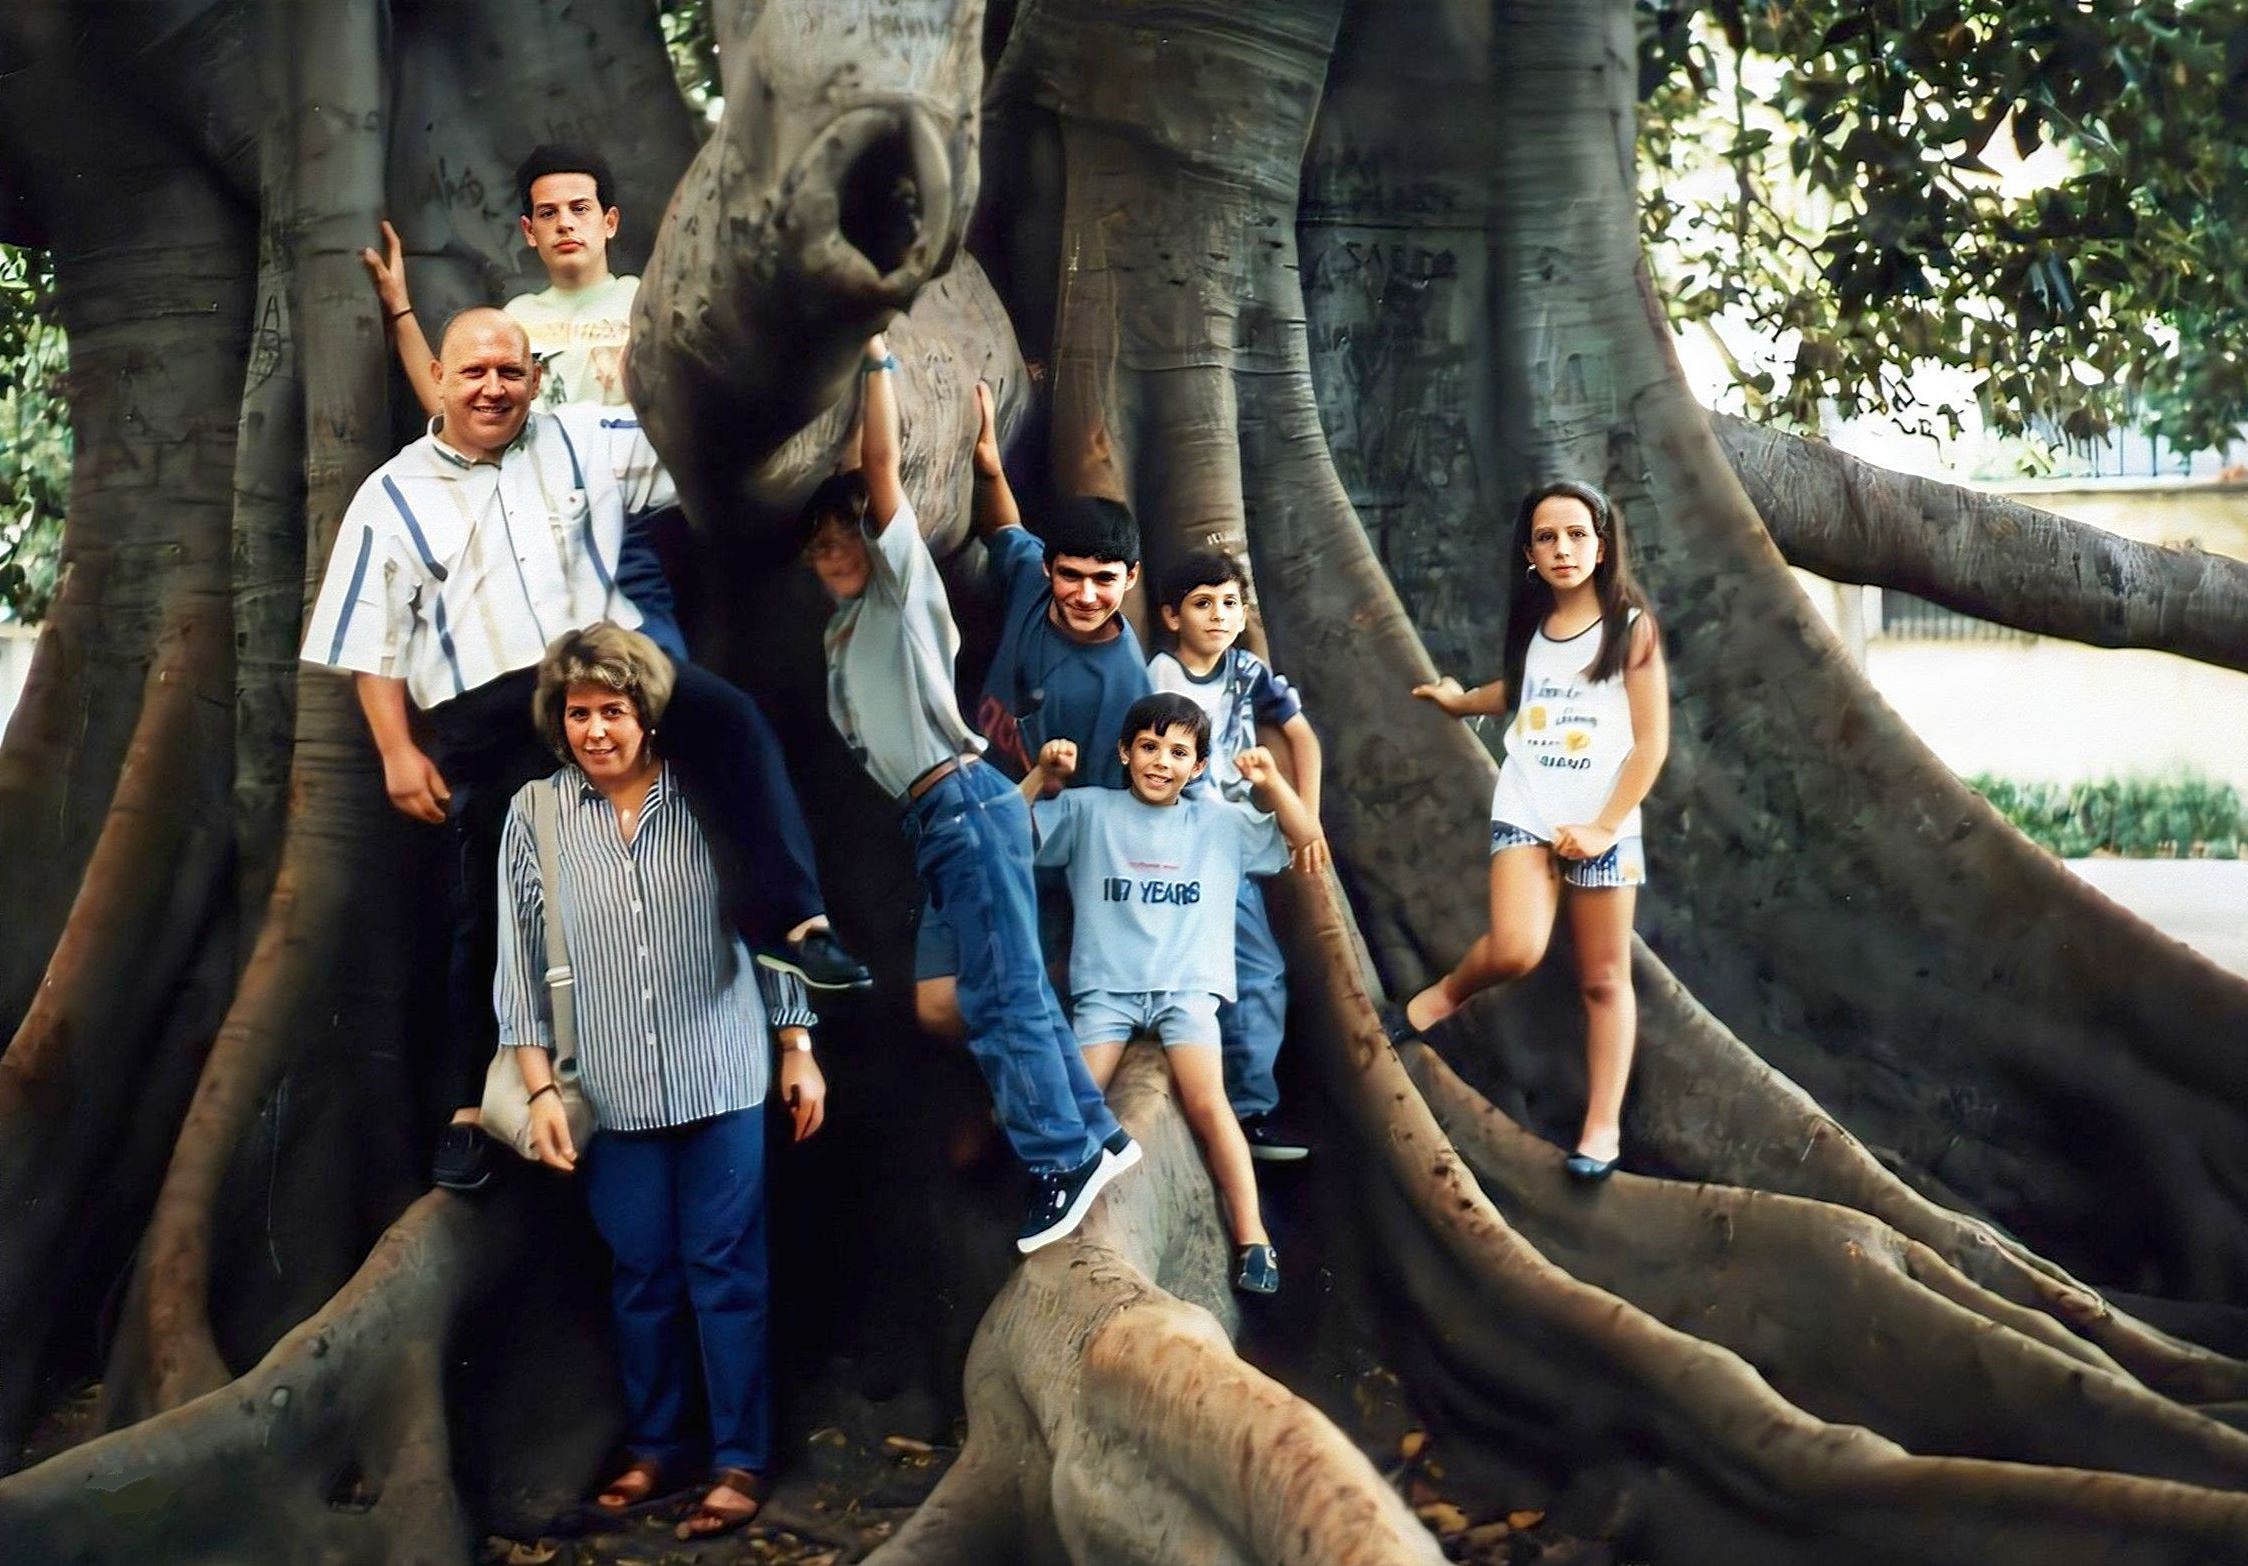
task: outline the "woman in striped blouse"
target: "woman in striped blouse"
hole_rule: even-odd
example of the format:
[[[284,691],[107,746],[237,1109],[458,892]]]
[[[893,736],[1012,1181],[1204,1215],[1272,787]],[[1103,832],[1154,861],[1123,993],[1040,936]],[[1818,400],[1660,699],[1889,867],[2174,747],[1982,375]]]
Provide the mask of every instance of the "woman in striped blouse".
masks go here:
[[[747,1523],[757,1512],[770,1455],[763,1110],[777,1037],[779,1086],[799,1142],[823,1121],[825,1082],[811,1052],[806,994],[796,977],[756,966],[726,918],[710,850],[654,742],[674,678],[669,658],[647,637],[605,622],[555,639],[538,670],[534,720],[567,765],[514,796],[500,858],[501,941],[495,996],[501,1044],[517,1048],[531,1108],[533,1148],[542,1162],[568,1172],[581,1163],[553,1085],[543,888],[532,818],[534,790],[552,791],[559,819],[555,889],[573,973],[580,1081],[601,1133],[582,1154],[593,1222],[615,1257],[612,1302],[628,1410],[628,1467],[597,1497],[597,1507],[620,1512],[660,1492],[680,1464],[689,1351],[697,1335],[711,1427],[712,1480],[700,1505],[679,1527],[680,1538],[704,1538]]]

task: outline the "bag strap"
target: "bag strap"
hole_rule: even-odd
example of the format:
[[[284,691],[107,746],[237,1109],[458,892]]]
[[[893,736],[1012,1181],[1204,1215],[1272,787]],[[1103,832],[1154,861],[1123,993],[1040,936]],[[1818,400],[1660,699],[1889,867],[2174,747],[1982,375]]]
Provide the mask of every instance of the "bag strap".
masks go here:
[[[554,1065],[557,1076],[574,1067],[577,1040],[574,1003],[574,977],[569,960],[560,907],[559,843],[560,827],[556,790],[543,779],[532,795],[532,817],[542,891],[546,968],[544,978],[548,991],[555,1046]]]

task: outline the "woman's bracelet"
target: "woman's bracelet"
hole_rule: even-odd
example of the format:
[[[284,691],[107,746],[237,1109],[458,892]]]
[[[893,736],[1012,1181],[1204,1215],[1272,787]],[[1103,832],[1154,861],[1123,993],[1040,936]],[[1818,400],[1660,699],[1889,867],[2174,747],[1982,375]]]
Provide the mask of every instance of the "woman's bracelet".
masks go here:
[[[534,1102],[542,1094],[552,1092],[559,1096],[558,1085],[551,1081],[528,1094],[527,1103]]]
[[[386,324],[394,323],[398,320],[415,313],[413,307],[409,306],[394,312],[386,312],[384,317]]]
[[[863,360],[860,369],[862,375],[898,369],[899,362],[894,354],[887,354],[879,360],[869,359]]]

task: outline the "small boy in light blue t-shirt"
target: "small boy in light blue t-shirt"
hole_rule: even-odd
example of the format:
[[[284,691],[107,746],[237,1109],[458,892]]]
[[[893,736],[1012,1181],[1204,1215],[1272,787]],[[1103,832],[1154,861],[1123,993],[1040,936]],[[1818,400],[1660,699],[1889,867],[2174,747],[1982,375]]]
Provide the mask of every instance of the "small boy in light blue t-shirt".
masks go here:
[[[1047,742],[1022,786],[1037,834],[1036,864],[1064,869],[1077,920],[1069,973],[1072,1025],[1092,1078],[1105,1087],[1129,1039],[1144,1030],[1163,1044],[1183,1112],[1197,1135],[1218,1186],[1237,1248],[1236,1288],[1270,1294],[1278,1287],[1278,1259],[1262,1222],[1249,1147],[1227,1099],[1219,1046],[1218,1008],[1236,993],[1233,928],[1238,888],[1246,876],[1275,874],[1287,867],[1292,849],[1318,836],[1318,827],[1267,751],[1252,746],[1231,758],[1255,802],[1184,792],[1209,764],[1210,720],[1197,702],[1170,692],[1139,699],[1127,714],[1118,747],[1126,788],[1085,787],[1040,799],[1049,780],[1065,778],[1080,765],[1076,746],[1066,739]]]

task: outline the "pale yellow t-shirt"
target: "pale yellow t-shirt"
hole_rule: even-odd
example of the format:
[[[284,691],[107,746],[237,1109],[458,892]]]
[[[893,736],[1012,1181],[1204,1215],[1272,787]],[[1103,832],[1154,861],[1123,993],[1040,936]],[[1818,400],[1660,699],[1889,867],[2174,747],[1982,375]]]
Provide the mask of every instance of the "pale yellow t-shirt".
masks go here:
[[[534,355],[546,364],[539,402],[548,410],[568,404],[624,405],[628,402],[623,379],[623,365],[633,303],[640,283],[637,276],[615,276],[571,293],[555,287],[509,299],[503,309],[526,328]]]

